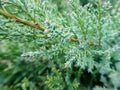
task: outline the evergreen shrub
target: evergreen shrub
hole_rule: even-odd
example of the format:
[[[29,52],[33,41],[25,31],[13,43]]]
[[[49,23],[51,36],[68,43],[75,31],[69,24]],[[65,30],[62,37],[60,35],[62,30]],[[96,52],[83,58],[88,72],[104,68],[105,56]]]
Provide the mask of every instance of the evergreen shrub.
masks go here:
[[[109,1],[96,0],[92,3],[89,3],[83,6],[80,5],[80,0],[64,0],[60,3],[61,0],[0,0],[0,89],[3,90],[119,90],[120,88],[120,17],[120,1],[118,0],[116,4],[112,5]]]

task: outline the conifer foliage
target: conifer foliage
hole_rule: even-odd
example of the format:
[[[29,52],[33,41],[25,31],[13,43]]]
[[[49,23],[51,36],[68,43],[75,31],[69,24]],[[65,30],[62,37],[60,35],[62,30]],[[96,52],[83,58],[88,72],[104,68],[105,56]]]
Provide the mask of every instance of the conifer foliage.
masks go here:
[[[120,86],[120,24],[120,2],[119,0],[113,5],[110,1],[96,0],[90,0],[90,2],[82,6],[80,0],[0,0],[0,88],[3,90],[119,90]]]

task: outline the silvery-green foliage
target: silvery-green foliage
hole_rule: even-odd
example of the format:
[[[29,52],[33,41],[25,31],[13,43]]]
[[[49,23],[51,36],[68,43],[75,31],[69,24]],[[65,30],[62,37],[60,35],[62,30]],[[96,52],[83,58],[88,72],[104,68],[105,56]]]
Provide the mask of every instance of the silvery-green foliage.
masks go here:
[[[62,90],[67,88],[69,90],[77,90],[80,86],[79,78],[82,73],[86,70],[92,74],[96,71],[97,69],[101,76],[101,81],[103,85],[108,87],[112,85],[116,88],[120,87],[118,80],[115,76],[120,76],[116,72],[120,70],[118,65],[120,61],[120,29],[120,21],[119,17],[120,15],[119,10],[120,12],[119,4],[112,7],[109,1],[95,0],[95,7],[91,2],[84,6],[81,6],[79,0],[68,0],[66,8],[62,13],[58,10],[59,8],[49,0],[6,0],[1,2],[1,6],[0,8],[9,13],[22,19],[44,26],[45,30],[43,31],[31,27],[15,21],[0,15],[0,40],[1,45],[5,42],[7,46],[10,40],[15,43],[19,44],[18,47],[20,59],[23,59],[26,63],[30,63],[30,67],[32,62],[35,64],[35,68],[40,66],[40,67],[44,66],[40,72],[47,69],[49,70],[44,75],[48,74],[46,80],[43,84],[47,85],[45,88],[53,90]],[[29,79],[25,78],[21,82],[21,87],[25,90],[29,85],[24,86],[24,82],[29,82]],[[109,79],[110,79],[111,83],[110,84],[106,81],[106,77],[103,75],[110,75]],[[1,48],[1,52],[7,53],[4,47],[5,46],[0,46],[3,50]],[[95,90],[99,90],[100,87],[96,87]],[[72,75],[76,77],[71,80]],[[78,71],[73,69],[75,68],[79,68]],[[12,59],[18,59],[18,57],[16,58],[12,57]],[[70,39],[73,38],[78,41]],[[38,64],[40,65],[36,65],[36,61]],[[103,90],[107,90],[105,87]],[[47,61],[47,65],[45,65]],[[41,81],[41,76],[40,79]]]
[[[97,85],[95,88],[93,88],[93,90],[114,90],[113,88],[98,87]],[[116,89],[115,89],[116,90]]]

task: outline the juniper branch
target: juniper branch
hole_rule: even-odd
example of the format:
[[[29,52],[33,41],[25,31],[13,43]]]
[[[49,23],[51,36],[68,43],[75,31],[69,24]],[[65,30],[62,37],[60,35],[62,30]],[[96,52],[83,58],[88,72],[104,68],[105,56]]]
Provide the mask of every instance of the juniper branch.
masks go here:
[[[43,31],[46,29],[38,24],[33,23],[20,18],[13,15],[9,13],[4,11],[1,9],[0,10],[0,14],[4,16],[13,20],[13,21],[21,23],[29,26],[40,30]],[[70,37],[70,41],[75,42],[79,43],[77,42],[80,42],[76,39],[72,37],[71,39]]]
[[[22,23],[29,26],[33,27],[42,31],[46,30],[45,29],[45,28],[41,26],[37,23],[30,22],[15,16],[9,13],[4,11],[1,9],[0,10],[0,14],[5,16],[6,17],[11,19],[16,22]]]
[[[12,34],[4,33],[0,33],[1,36],[7,36],[5,37],[12,36],[22,36],[20,37],[24,36],[27,37],[31,37],[44,38],[48,38],[48,37],[44,35],[40,35],[28,34],[22,34],[24,33],[18,34]]]

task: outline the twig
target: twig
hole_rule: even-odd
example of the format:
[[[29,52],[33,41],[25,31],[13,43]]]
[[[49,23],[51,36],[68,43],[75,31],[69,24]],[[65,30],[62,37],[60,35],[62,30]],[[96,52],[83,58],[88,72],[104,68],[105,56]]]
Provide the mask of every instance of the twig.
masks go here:
[[[70,37],[70,41],[72,41],[78,43],[80,42],[76,39],[72,37]]]
[[[38,24],[33,23],[25,20],[17,17],[9,13],[4,11],[1,9],[0,10],[0,14],[4,16],[13,20],[13,21],[21,23],[32,27],[40,30],[43,31],[46,29]],[[78,40],[72,37],[71,36],[70,41],[77,43],[80,42]]]
[[[9,14],[11,13],[6,12],[1,9],[0,10],[0,14],[5,16],[6,17],[11,19],[15,21],[16,22],[22,23],[29,26],[33,27],[42,31],[46,30],[45,29],[45,28],[41,26],[37,23],[36,24],[25,20],[17,17],[13,15]]]

